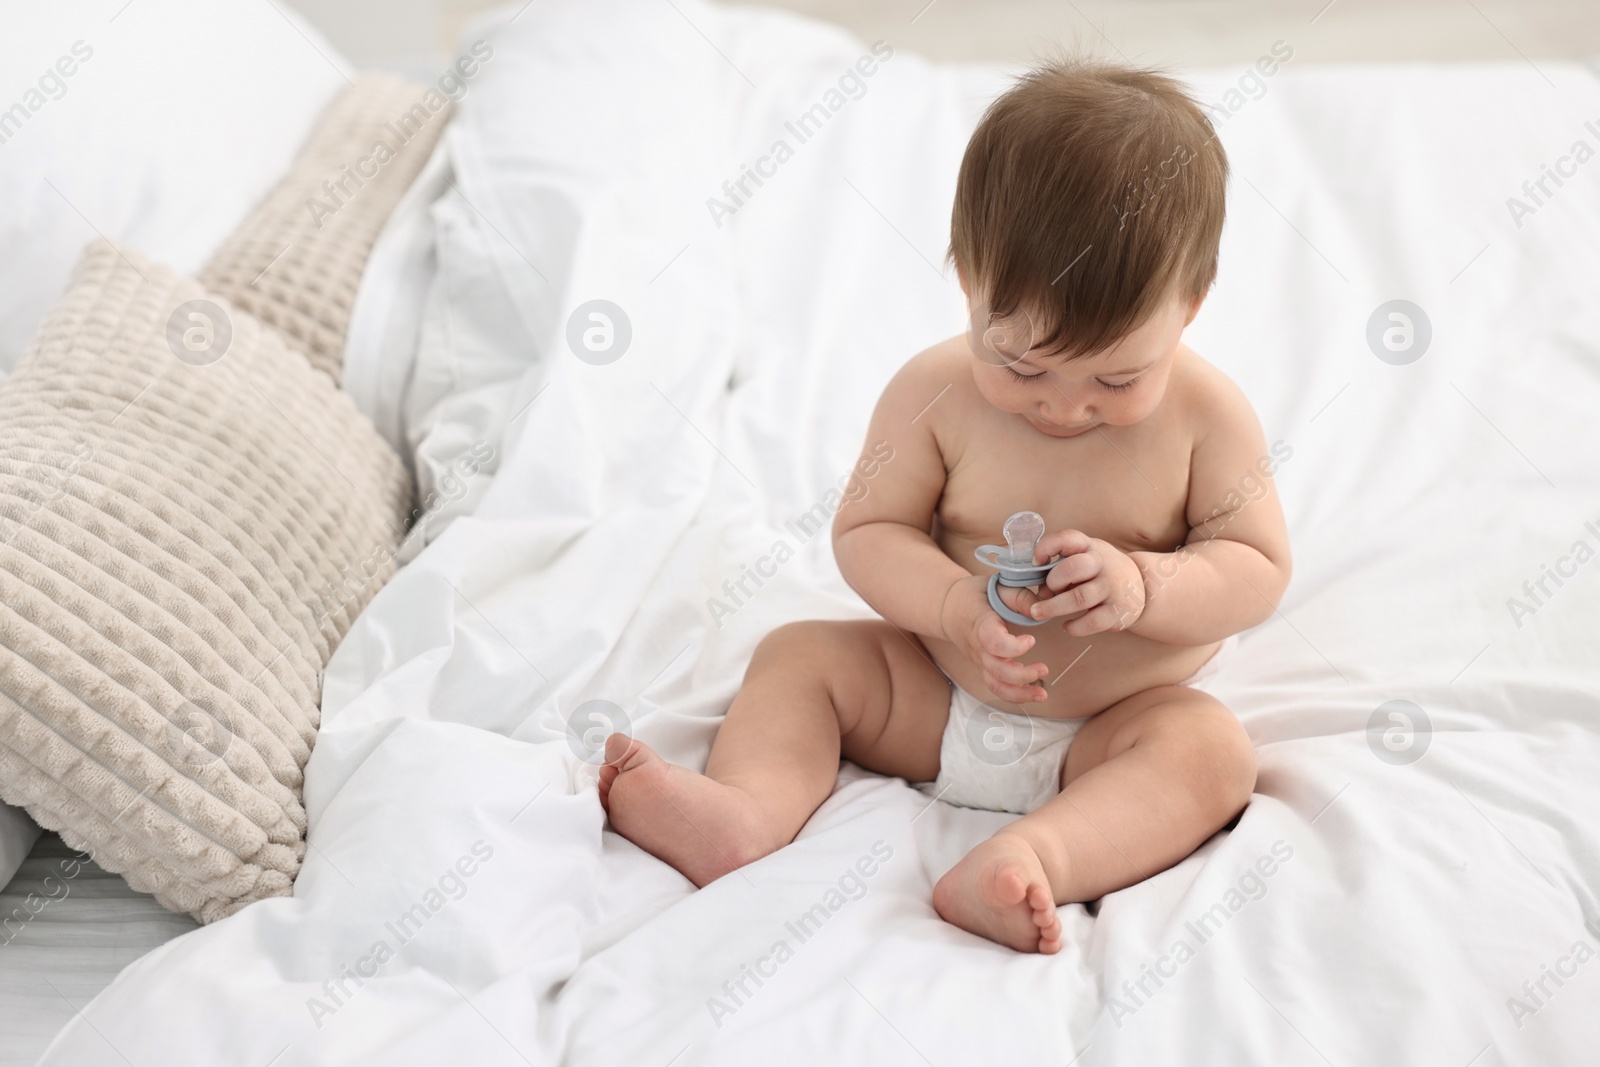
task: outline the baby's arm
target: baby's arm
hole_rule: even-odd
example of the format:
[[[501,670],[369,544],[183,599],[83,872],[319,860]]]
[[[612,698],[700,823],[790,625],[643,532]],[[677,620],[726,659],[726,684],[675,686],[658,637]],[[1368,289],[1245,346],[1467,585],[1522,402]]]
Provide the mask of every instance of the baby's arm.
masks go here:
[[[1198,382],[1198,427],[1191,458],[1186,516],[1190,529],[1184,544],[1174,552],[1125,552],[1073,530],[1050,533],[1039,542],[1037,555],[1045,559],[1058,553],[1066,557],[1049,575],[1048,589],[1059,594],[1037,607],[1038,617],[1063,616],[1093,608],[1064,626],[1078,637],[1106,630],[1128,630],[1155,641],[1179,645],[1198,645],[1218,641],[1270,618],[1289,580],[1291,568],[1287,529],[1270,474],[1279,458],[1267,449],[1259,422],[1245,395],[1227,377],[1212,371]]]
[[[1136,552],[1131,554],[1144,577],[1147,603],[1133,631],[1156,641],[1189,645],[1219,640],[1265,621],[1273,615],[1291,576],[1291,559],[1286,524],[1271,474],[1280,459],[1267,448],[1258,418],[1244,393],[1220,372],[1202,385],[1209,410],[1192,455],[1187,517],[1191,528],[1184,546],[1172,553]]]
[[[997,696],[1019,702],[1041,699],[1044,691],[1036,683],[1048,671],[1043,662],[1025,665],[1016,661],[1036,644],[1033,635],[1013,635],[987,604],[987,577],[970,573],[949,558],[931,536],[935,511],[945,486],[946,469],[930,404],[950,383],[936,361],[923,356],[910,361],[887,386],[872,417],[863,454],[832,530],[835,555],[843,577],[880,615],[900,629],[955,644],[984,669],[984,679]],[[860,472],[876,465],[879,472],[869,480],[861,479]],[[883,460],[885,445],[893,450],[888,461]]]

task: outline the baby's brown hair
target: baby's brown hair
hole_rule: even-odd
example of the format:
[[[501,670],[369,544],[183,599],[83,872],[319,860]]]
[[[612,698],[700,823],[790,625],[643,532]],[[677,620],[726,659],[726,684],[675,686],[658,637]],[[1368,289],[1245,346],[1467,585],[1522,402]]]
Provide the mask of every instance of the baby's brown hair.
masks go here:
[[[1214,281],[1225,210],[1227,159],[1208,117],[1175,79],[1159,72],[1091,60],[1056,60],[1028,73],[988,108],[969,142],[958,174],[949,257],[960,269],[975,300],[986,301],[992,321],[1023,312],[1033,319],[1033,346],[1072,358],[1100,351],[1145,322],[1174,291],[1186,299],[1199,299]]]

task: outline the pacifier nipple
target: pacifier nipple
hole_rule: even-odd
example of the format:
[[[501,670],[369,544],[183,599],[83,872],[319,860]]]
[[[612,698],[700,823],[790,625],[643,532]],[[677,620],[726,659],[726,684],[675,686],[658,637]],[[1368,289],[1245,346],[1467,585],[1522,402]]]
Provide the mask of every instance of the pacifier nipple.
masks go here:
[[[1015,565],[1029,565],[1033,563],[1034,548],[1045,532],[1045,522],[1040,514],[1030,511],[1014,513],[1003,525],[1003,534],[1007,543],[1010,556],[1009,562]]]

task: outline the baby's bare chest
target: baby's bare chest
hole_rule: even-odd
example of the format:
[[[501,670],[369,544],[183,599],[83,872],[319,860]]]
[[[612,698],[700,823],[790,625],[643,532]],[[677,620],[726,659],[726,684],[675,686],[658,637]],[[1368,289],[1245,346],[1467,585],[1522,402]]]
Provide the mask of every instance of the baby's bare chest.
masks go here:
[[[1035,431],[972,433],[947,471],[946,483],[938,506],[939,540],[951,556],[972,570],[971,550],[982,543],[998,542],[1003,521],[1016,511],[1031,510],[1043,515],[1048,529],[1075,528],[1127,551],[1171,551],[1184,541],[1189,528],[1186,516],[1192,442],[1178,434],[1151,427],[1140,433],[1116,433],[1117,428],[1095,429],[1071,439],[1051,439]]]

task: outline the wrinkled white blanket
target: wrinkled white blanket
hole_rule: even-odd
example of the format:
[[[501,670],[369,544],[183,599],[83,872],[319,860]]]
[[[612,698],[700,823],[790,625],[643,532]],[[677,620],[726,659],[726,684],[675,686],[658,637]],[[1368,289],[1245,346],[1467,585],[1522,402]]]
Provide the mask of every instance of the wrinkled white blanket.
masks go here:
[[[323,731],[306,775],[311,847],[293,899],[268,901],[168,944],[131,967],[58,1038],[46,1064],[1043,1063],[1557,1064],[1585,1061],[1600,1042],[1600,909],[1600,642],[1600,514],[1592,413],[1600,406],[1599,197],[1592,163],[1516,221],[1506,203],[1600,119],[1600,83],[1567,65],[1308,69],[1292,58],[1269,79],[1231,70],[1197,78],[1236,166],[1221,279],[1188,339],[1242,384],[1289,455],[1278,473],[1296,544],[1297,575],[1278,617],[1247,634],[1213,690],[1239,711],[1261,751],[1258,794],[1238,824],[1170,871],[1065,916],[1069,948],[1054,958],[1021,957],[941,923],[929,904],[933,880],[1006,817],[957,809],[853,768],[794,845],[701,891],[604,829],[591,766],[578,758],[592,700],[612,701],[669,759],[700,763],[758,637],[785,619],[865,613],[839,577],[826,541],[797,525],[850,467],[881,383],[917,348],[961,329],[962,303],[941,263],[956,162],[998,74],[930,65],[897,48],[866,78],[843,80],[872,46],[784,15],[675,3],[535,4],[507,29],[448,137],[450,177],[429,216],[420,352],[406,373],[346,372],[388,424],[425,452],[426,479],[473,506],[374,600],[328,668]],[[1385,363],[1366,342],[1369,317],[1393,298],[1423,307],[1432,337],[1415,363]],[[632,338],[614,363],[579,360],[566,342],[569,315],[592,299],[623,308]],[[782,139],[793,151],[719,219],[708,205]],[[803,142],[785,126],[821,102],[828,111]],[[793,557],[729,594],[782,541]],[[449,465],[477,447],[495,455],[450,483]]]

